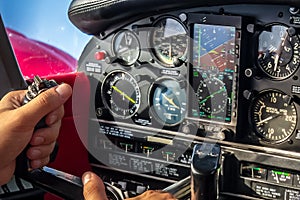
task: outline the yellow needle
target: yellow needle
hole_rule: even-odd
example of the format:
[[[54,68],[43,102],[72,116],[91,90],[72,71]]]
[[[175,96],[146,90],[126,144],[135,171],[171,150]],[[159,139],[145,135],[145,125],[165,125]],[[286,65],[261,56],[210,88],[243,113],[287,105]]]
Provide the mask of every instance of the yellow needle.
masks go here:
[[[171,60],[172,56],[172,47],[170,43],[169,48],[169,57]]]
[[[112,86],[112,88],[127,99],[134,104],[136,104],[136,101],[130,97],[122,91],[115,86]]]
[[[180,109],[174,102],[173,99],[168,98],[164,93],[162,95],[169,103],[175,107],[175,108]]]
[[[217,51],[213,50],[212,50],[207,53],[218,54],[219,54]]]

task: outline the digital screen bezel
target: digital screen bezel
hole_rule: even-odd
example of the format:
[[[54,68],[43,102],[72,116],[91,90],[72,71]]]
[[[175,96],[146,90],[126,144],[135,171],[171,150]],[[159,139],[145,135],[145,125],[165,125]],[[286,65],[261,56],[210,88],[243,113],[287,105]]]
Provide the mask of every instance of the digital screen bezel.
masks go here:
[[[238,48],[240,45],[241,23],[241,17],[235,16],[221,16],[217,15],[197,14],[191,14],[189,17],[190,21],[189,25],[190,39],[190,45],[189,66],[188,70],[189,78],[188,76],[190,87],[188,94],[189,98],[192,100],[187,112],[188,118],[193,118],[191,119],[201,121],[214,122],[224,124],[229,124],[234,125],[236,122],[236,115],[232,112],[235,112],[237,92],[237,67],[239,64],[239,53]],[[204,114],[202,108],[200,111],[199,98],[196,94],[197,92],[197,87],[199,86],[200,82],[196,86],[194,75],[194,70],[195,68],[193,59],[195,50],[194,47],[194,42],[195,26],[207,26],[228,28],[228,30],[233,29],[235,35],[233,39],[234,41],[234,62],[231,69],[232,76],[229,85],[227,84],[229,91],[228,98],[230,95],[230,104],[228,107],[228,102],[226,102],[226,108],[224,109],[225,117],[210,115],[208,113]],[[216,77],[216,82],[220,82],[217,80],[223,81],[217,78]],[[200,65],[197,69],[201,69]],[[194,113],[197,112],[197,114]]]

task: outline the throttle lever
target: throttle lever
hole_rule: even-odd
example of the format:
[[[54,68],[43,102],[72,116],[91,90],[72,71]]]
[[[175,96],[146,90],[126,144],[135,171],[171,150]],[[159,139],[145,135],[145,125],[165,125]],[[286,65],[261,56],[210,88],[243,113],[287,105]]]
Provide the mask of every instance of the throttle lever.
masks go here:
[[[16,162],[16,166],[15,175],[23,179],[44,190],[57,195],[66,199],[84,199],[82,186],[81,179],[70,174],[63,172],[47,167],[36,169],[31,169],[30,163],[28,157],[27,159],[26,153],[30,145],[28,145],[21,153],[17,158]],[[54,80],[41,79],[39,76],[35,76],[31,85],[28,86],[28,90],[24,98],[23,105],[27,104],[29,102],[38,96],[38,95],[47,90],[58,85]],[[47,127],[44,116],[37,124],[34,129],[34,131],[38,129]],[[54,152],[50,156],[50,160],[54,160],[55,154],[58,147],[56,142]]]
[[[58,85],[55,80],[51,79],[52,80],[43,79],[43,80],[38,76],[34,76],[33,82],[32,84],[28,86],[28,90],[24,98],[23,105],[27,104],[30,101],[36,97],[43,92],[49,89]],[[43,117],[37,124],[35,127],[35,130],[47,127],[46,123],[45,122],[45,117]]]
[[[28,89],[24,98],[23,105],[27,104],[29,102],[43,92],[49,89],[58,85],[54,80],[41,79],[39,76],[34,76],[34,78],[32,84],[28,86]],[[23,175],[27,173],[31,170],[31,167],[28,158],[27,159],[26,153],[29,147],[29,144],[21,153],[17,158],[16,162],[16,166],[15,175],[16,175],[22,178]],[[38,129],[47,127],[44,116],[37,124],[34,129],[34,131]],[[57,151],[57,143],[54,150],[54,152]],[[52,157],[54,156],[49,156]]]

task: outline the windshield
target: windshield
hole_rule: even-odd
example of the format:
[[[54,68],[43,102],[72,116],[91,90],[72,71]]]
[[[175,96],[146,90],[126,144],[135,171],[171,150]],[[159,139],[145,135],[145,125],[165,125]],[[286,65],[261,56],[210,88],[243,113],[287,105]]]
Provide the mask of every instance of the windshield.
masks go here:
[[[0,1],[0,12],[6,28],[20,66],[24,76],[27,78],[31,77],[33,73],[41,75],[45,75],[58,72],[62,72],[61,69],[56,70],[63,67],[58,63],[63,62],[68,64],[66,65],[77,65],[72,62],[72,59],[77,60],[86,44],[91,37],[79,31],[69,20],[67,14],[68,8],[71,0],[42,0],[44,1],[36,0],[25,1],[13,0]],[[46,66],[49,61],[50,57],[53,65],[42,68],[40,66],[41,60],[44,66]],[[39,68],[34,69],[34,65],[37,61],[39,57]],[[24,65],[31,65],[30,70],[35,72],[26,72],[30,69]],[[49,68],[58,68],[49,72]],[[26,62],[30,58],[34,57],[35,59],[31,59],[30,62]],[[72,66],[72,70],[76,70],[76,66]],[[53,59],[53,53],[56,53]],[[44,69],[45,73],[42,72]]]

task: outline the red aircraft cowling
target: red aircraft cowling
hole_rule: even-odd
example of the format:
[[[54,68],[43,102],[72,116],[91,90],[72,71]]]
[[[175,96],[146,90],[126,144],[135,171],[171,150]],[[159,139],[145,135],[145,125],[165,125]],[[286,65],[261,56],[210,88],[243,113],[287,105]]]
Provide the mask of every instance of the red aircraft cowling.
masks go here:
[[[44,76],[53,75],[64,73],[73,72],[76,70],[77,62],[73,57],[61,50],[57,48],[42,42],[31,39],[11,29],[7,28],[6,30],[14,50],[17,59],[22,72],[25,79],[33,78],[34,75]]]

